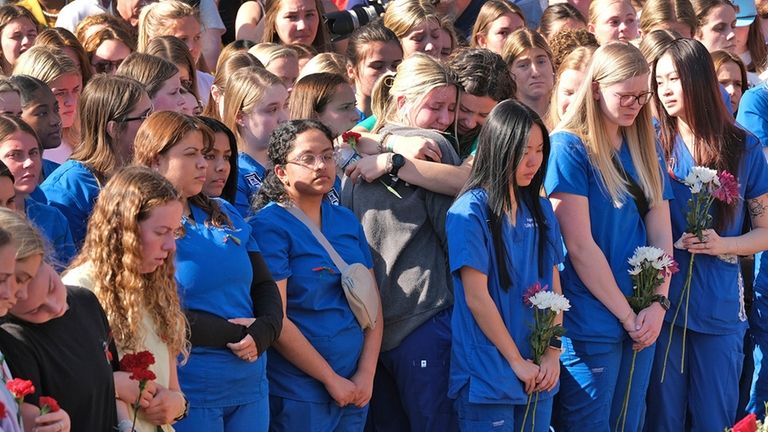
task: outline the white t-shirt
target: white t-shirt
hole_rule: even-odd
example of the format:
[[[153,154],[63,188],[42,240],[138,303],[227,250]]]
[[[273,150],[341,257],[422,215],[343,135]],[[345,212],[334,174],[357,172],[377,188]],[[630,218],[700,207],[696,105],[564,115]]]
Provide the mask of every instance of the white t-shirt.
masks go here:
[[[69,30],[73,32],[81,20],[88,16],[106,13],[118,15],[114,9],[114,5],[117,0],[106,2],[110,5],[105,8],[99,0],[75,0],[63,7],[60,12],[56,23],[56,27],[61,27]],[[217,29],[223,33],[226,29],[220,16],[214,0],[201,0],[199,8],[201,24],[204,30]]]

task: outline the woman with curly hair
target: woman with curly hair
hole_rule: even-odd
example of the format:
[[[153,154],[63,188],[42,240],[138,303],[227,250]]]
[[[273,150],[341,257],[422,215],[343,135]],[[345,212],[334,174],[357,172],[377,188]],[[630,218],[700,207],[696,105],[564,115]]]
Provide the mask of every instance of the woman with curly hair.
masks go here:
[[[137,432],[172,431],[170,423],[181,418],[186,411],[187,402],[180,390],[175,364],[180,353],[185,360],[189,353],[186,335],[187,321],[181,309],[174,281],[174,262],[175,242],[180,230],[182,207],[178,193],[166,179],[148,168],[130,167],[118,173],[104,188],[91,217],[83,249],[63,278],[65,284],[86,287],[95,293],[106,313],[119,355],[147,350],[152,353],[157,362],[150,368],[158,378],[148,383],[143,393],[135,428]],[[123,419],[119,424],[119,430],[129,430],[134,413],[131,406],[139,398],[138,385],[130,380],[127,372],[115,372],[116,398],[124,403]]]
[[[207,166],[206,157],[214,140],[214,133],[198,119],[179,113],[167,111],[153,114],[139,130],[135,141],[134,162],[151,168],[163,175],[179,191],[183,208],[182,224],[185,234],[177,241],[176,268],[175,276],[180,297],[190,322],[191,354],[188,363],[178,368],[179,380],[191,403],[188,417],[174,426],[181,432],[267,431],[269,416],[266,370],[266,350],[280,335],[283,317],[279,292],[259,250],[251,229],[234,207],[222,200],[209,198],[203,191]]]

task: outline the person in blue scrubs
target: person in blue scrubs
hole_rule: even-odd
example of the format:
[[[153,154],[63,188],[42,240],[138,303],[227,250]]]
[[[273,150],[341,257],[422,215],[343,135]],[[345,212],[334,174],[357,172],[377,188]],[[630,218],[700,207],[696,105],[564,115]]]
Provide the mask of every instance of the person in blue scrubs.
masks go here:
[[[550,137],[552,148],[544,184],[559,222],[567,251],[561,277],[562,290],[572,305],[563,322],[568,334],[563,339],[562,369],[558,404],[555,409],[559,426],[571,431],[614,430],[627,387],[634,350],[637,354],[626,421],[625,432],[642,430],[646,394],[655,345],[664,318],[668,280],[659,287],[657,301],[635,315],[626,298],[633,293],[628,261],[637,247],[651,245],[671,253],[672,243],[668,200],[671,194],[657,147],[650,113],[649,68],[640,51],[632,45],[612,41],[597,50],[581,87],[556,130]]]
[[[665,349],[657,349],[649,392],[646,425],[648,431],[707,431],[729,427],[735,423],[738,400],[738,386],[743,360],[743,336],[747,326],[738,256],[755,253],[768,248],[768,216],[765,211],[768,204],[768,169],[761,147],[755,137],[739,127],[721,103],[714,68],[704,45],[692,39],[681,39],[671,42],[653,65],[653,87],[660,126],[660,135],[675,198],[670,204],[673,238],[677,240],[674,255],[682,270],[673,277],[669,291],[673,309],[678,305],[692,254],[697,254],[693,269],[685,346],[683,346],[683,322],[680,317],[671,329],[672,311],[667,314],[660,339],[664,341]],[[702,240],[686,231],[686,217],[691,191],[682,181],[696,165],[732,173],[739,182],[739,199],[729,206],[716,201],[712,208],[713,228],[704,231]],[[752,227],[746,231],[743,225],[748,210]],[[666,344],[672,332],[669,356],[665,359]],[[681,365],[682,349],[685,349],[685,363]],[[667,366],[663,378],[662,373],[665,360]]]
[[[292,120],[277,127],[270,140],[269,157],[274,167],[256,197],[256,207],[260,209],[250,223],[257,230],[264,257],[279,287],[285,310],[282,335],[274,344],[267,367],[270,384],[270,430],[287,432],[303,430],[334,431],[363,431],[373,387],[374,374],[381,343],[383,324],[379,310],[379,322],[372,328],[362,329],[352,312],[341,285],[340,270],[307,226],[283,206],[293,206],[305,214],[309,222],[316,225],[347,264],[359,263],[369,268],[373,265],[370,250],[361,225],[349,209],[332,204],[324,197],[331,190],[335,176],[335,157],[331,132],[322,124],[313,120]]]
[[[202,191],[211,198],[220,197],[231,204],[235,203],[238,179],[237,146],[236,139],[232,131],[220,121],[211,117],[197,116],[214,134],[213,143],[205,158],[208,162],[206,181]]]
[[[83,92],[80,101],[81,141],[76,147],[71,157],[46,178],[40,187],[45,194],[49,204],[59,209],[68,220],[76,248],[81,246],[85,236],[87,221],[100,190],[113,173],[130,162],[135,135],[140,125],[152,110],[151,102],[146,92],[139,83],[129,78],[106,75],[100,75],[93,78]]]
[[[202,191],[206,176],[207,162],[205,156],[213,142],[213,132],[199,120],[181,113],[166,111],[152,114],[144,123],[136,135],[134,162],[154,169],[171,182],[181,195],[184,209],[182,224],[185,233],[176,243],[176,278],[181,302],[190,322],[190,340],[192,347],[188,362],[178,368],[179,383],[190,404],[189,415],[174,425],[177,432],[215,432],[266,431],[269,425],[269,408],[266,372],[266,351],[280,334],[283,316],[279,293],[260,253],[250,227],[233,207],[223,200],[209,198]]]
[[[43,151],[60,147],[62,140],[62,123],[57,100],[46,83],[34,77],[26,75],[14,75],[8,79],[19,89],[22,107],[21,118],[34,129],[40,141]],[[57,168],[60,164],[44,158],[41,182]]]
[[[448,212],[446,230],[455,295],[452,323],[452,348],[449,396],[454,398],[460,427],[463,431],[514,430],[549,431],[553,398],[559,380],[561,350],[556,340],[546,352],[538,365],[532,362],[533,354],[529,340],[534,321],[532,309],[524,304],[523,295],[536,282],[560,292],[557,267],[562,261],[562,241],[557,220],[548,200],[539,196],[550,151],[548,134],[542,120],[529,108],[512,100],[502,102],[492,110],[480,134],[479,151],[465,189]],[[535,418],[532,411],[523,425],[528,397],[533,393],[538,400]],[[510,179],[508,183],[498,182],[499,177]],[[562,315],[556,321],[562,323]]]
[[[39,227],[52,247],[51,262],[60,270],[65,268],[75,253],[74,243],[66,219],[59,210],[46,204],[37,202],[30,198],[31,193],[37,189],[42,165],[42,148],[33,129],[21,119],[0,115],[0,176],[4,172],[12,179],[15,192],[14,206],[10,207],[25,215]]]
[[[229,77],[225,86],[226,90],[222,110],[222,120],[235,134],[239,151],[238,156],[238,183],[234,206],[244,218],[253,215],[251,204],[253,196],[261,186],[265,178],[268,161],[267,151],[270,134],[279,123],[288,119],[287,106],[288,92],[280,79],[262,68],[254,67],[247,67],[238,70]]]

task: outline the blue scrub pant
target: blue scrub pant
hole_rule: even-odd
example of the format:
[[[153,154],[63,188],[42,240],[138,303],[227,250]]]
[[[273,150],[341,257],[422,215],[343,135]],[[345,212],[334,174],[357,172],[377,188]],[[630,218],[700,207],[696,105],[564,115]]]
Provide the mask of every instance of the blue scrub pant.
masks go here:
[[[560,388],[557,401],[557,431],[614,431],[619,418],[627,388],[629,375],[633,357],[632,342],[629,338],[617,343],[606,343],[578,341],[563,337],[564,352],[561,356],[561,367]],[[645,411],[645,397],[651,372],[655,344],[638,352],[636,359],[624,431],[628,432],[641,430]]]
[[[318,431],[328,432],[332,431],[343,432],[358,432],[364,429],[368,407],[359,408],[353,405],[342,408],[333,402],[325,403],[318,403],[299,401],[270,395],[270,408],[271,418],[269,430],[273,432]]]
[[[240,432],[244,431],[255,432],[267,432],[269,425],[269,400],[266,395],[260,400],[252,403],[225,407],[203,408],[190,405],[189,416],[173,425],[176,432]]]
[[[669,325],[665,322],[658,340],[664,343],[656,352],[647,401],[649,411],[645,423],[647,432],[712,431],[721,431],[734,424],[739,395],[739,382],[743,361],[743,331],[726,335],[709,335],[688,330],[686,337],[685,368],[680,373],[682,342],[682,327],[675,326],[663,384],[661,378],[666,344],[669,337]]]
[[[527,418],[526,413],[527,404],[521,405],[499,404],[478,404],[469,402],[468,394],[469,394],[468,386],[464,386],[454,404],[457,412],[460,431],[465,432],[518,432],[522,430],[526,432],[541,432],[550,431],[553,398],[549,398],[535,402],[536,396],[534,392]],[[535,414],[535,429],[531,428],[534,423]],[[525,418],[525,429],[522,424]],[[536,408],[534,415],[534,404]]]
[[[434,431],[447,432],[457,431],[458,426],[452,400],[447,397],[451,346],[451,308],[447,308],[431,318],[406,337],[398,347],[380,354],[375,377],[366,430],[378,432],[430,432]]]
[[[759,418],[765,417],[765,408],[764,403],[768,401],[768,322],[765,321],[768,316],[768,297],[765,293],[766,289],[756,284],[754,291],[754,300],[750,317],[750,330],[754,346],[753,352],[754,368],[750,392],[750,397],[746,409],[747,412],[755,413]],[[755,261],[759,262],[757,256]]]

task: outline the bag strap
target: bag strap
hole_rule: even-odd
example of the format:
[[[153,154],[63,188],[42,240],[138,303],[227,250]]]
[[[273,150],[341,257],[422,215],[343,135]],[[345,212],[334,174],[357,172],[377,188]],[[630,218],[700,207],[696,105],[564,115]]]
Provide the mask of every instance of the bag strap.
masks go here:
[[[340,256],[317,226],[311,221],[309,219],[303,211],[294,205],[288,205],[278,204],[302,222],[312,233],[316,239],[329,255],[331,259],[340,271],[342,272],[349,266]]]
[[[619,160],[616,154],[612,159],[614,166],[628,186],[628,191],[632,196],[638,211],[642,219],[644,219],[650,209],[649,203],[642,189],[639,185],[626,171]]]

